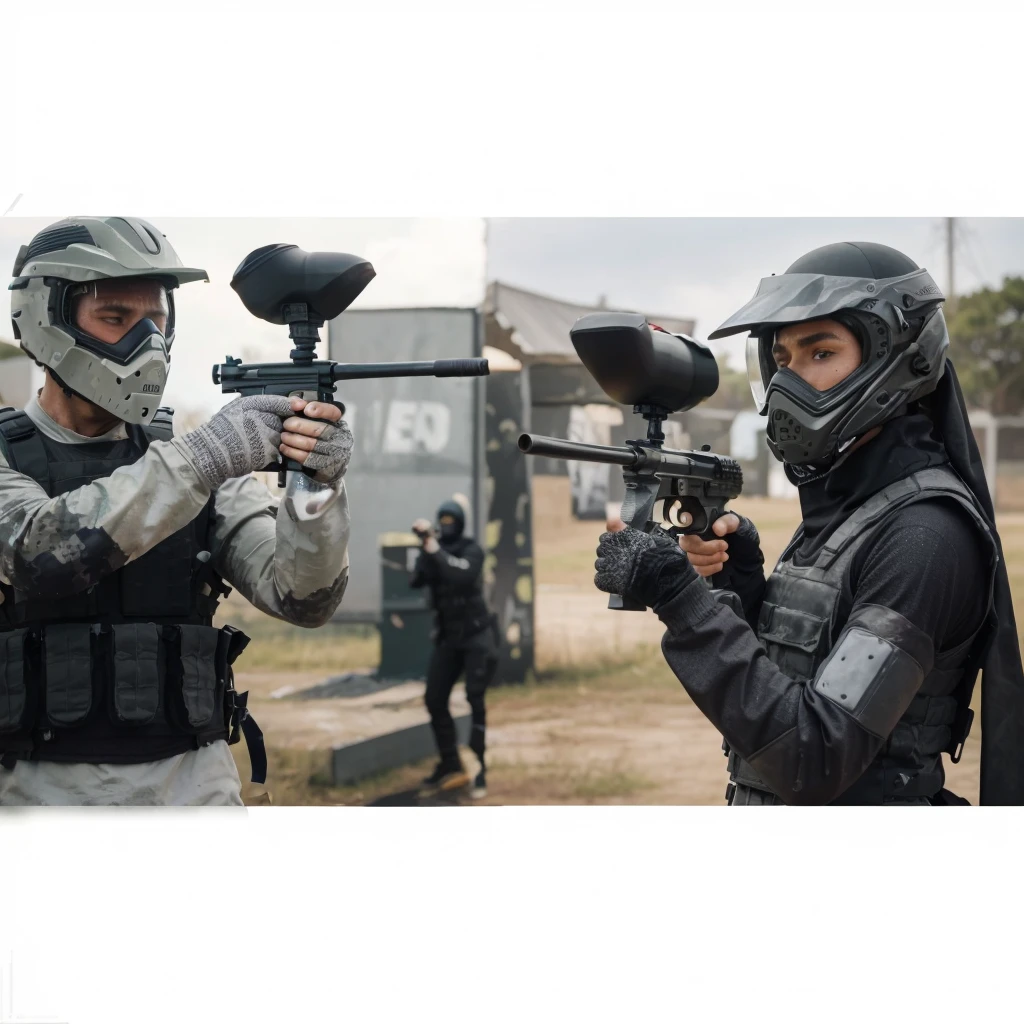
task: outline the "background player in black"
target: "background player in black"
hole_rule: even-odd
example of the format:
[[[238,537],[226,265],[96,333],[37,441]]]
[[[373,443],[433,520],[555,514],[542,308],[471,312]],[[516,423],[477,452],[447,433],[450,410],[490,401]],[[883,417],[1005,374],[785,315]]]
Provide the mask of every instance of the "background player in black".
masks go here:
[[[450,694],[458,678],[465,672],[466,695],[471,709],[472,724],[469,745],[480,765],[472,790],[473,797],[486,796],[485,740],[486,736],[485,692],[494,675],[498,663],[495,621],[484,601],[482,586],[484,551],[472,538],[464,535],[465,513],[460,504],[450,500],[439,507],[437,537],[428,520],[419,518],[411,527],[424,543],[409,584],[415,588],[429,586],[435,611],[435,645],[428,670],[425,700],[441,761],[423,784],[430,790],[449,790],[468,785],[469,779],[458,752],[455,725],[449,709]]]

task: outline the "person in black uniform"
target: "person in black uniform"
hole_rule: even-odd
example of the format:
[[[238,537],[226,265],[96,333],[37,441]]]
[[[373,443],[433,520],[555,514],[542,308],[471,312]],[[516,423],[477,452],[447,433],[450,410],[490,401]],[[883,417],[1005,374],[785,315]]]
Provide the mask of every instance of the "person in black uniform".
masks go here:
[[[1024,804],[1024,680],[1009,587],[991,499],[952,363],[940,292],[930,275],[902,253],[873,243],[839,243],[808,252],[781,275],[763,279],[753,299],[709,337],[749,332],[748,366],[758,410],[767,417],[768,444],[799,491],[803,522],[767,581],[757,531],[750,521],[731,513],[713,524],[714,538],[684,537],[680,547],[664,533],[627,530],[601,536],[595,584],[609,593],[627,594],[653,608],[667,627],[662,652],[696,705],[723,734],[730,773],[726,796],[729,804],[966,804],[946,789],[942,754],[958,760],[972,723],[971,696],[979,668],[983,668],[981,804]],[[742,618],[706,584],[740,596]]]
[[[471,731],[469,746],[479,760],[479,771],[473,783],[472,795],[477,799],[486,795],[485,741],[486,737],[485,692],[494,675],[498,663],[495,620],[484,601],[482,586],[484,551],[472,538],[464,535],[465,514],[459,502],[445,501],[437,511],[438,537],[426,519],[418,519],[411,528],[424,543],[409,584],[415,588],[429,586],[436,615],[434,636],[435,644],[428,671],[425,699],[440,758],[434,772],[423,781],[427,791],[454,790],[470,783],[458,752],[455,724],[449,710],[449,698],[457,679],[465,672],[466,695],[471,709]]]

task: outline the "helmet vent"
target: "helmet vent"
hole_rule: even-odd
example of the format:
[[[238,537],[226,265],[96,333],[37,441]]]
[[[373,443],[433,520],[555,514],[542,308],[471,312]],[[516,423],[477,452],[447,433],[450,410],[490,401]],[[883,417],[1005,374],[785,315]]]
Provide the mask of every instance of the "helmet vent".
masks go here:
[[[45,254],[62,250],[73,244],[81,244],[94,245],[94,240],[88,229],[80,225],[68,225],[45,230],[36,235],[30,244],[25,258],[25,262]]]
[[[114,228],[132,247],[141,252],[146,252],[152,255],[160,254],[160,244],[143,222],[129,218],[112,217],[107,220],[108,225]]]

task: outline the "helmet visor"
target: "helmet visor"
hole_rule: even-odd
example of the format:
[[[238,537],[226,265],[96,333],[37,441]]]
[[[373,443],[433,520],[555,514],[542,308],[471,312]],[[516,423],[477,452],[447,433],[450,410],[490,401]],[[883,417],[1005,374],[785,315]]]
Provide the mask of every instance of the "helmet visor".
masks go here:
[[[758,331],[790,323],[826,318],[841,310],[872,307],[880,301],[895,302],[908,309],[915,304],[940,300],[943,296],[925,269],[901,277],[882,281],[812,274],[787,274],[762,279],[753,298],[708,337],[713,340],[748,331]]]
[[[65,281],[61,296],[59,283],[55,304],[59,318],[78,344],[101,356],[123,364],[129,361],[148,339],[156,337],[169,353],[174,338],[174,307],[172,293],[165,279],[141,278],[133,279],[115,279],[78,285]]]
[[[774,332],[766,335],[749,334],[746,345],[746,363],[748,380],[756,409],[761,414],[765,413],[766,394],[769,383],[777,368],[771,349]]]

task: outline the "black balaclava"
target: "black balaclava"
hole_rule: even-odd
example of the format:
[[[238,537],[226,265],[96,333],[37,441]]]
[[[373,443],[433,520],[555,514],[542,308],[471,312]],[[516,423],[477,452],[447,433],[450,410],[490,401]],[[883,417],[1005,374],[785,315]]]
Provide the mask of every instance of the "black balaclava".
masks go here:
[[[807,565],[815,559],[830,536],[847,518],[871,496],[891,484],[927,467],[947,463],[949,459],[941,441],[935,435],[935,428],[930,418],[921,411],[904,415],[883,425],[880,434],[843,458],[831,471],[798,486],[802,517],[802,538],[794,554],[797,565]]]
[[[465,514],[461,505],[454,501],[445,501],[439,508],[437,514],[439,537],[442,542],[451,543],[461,539],[465,526]],[[456,521],[451,524],[442,524],[442,518],[451,516]]]

